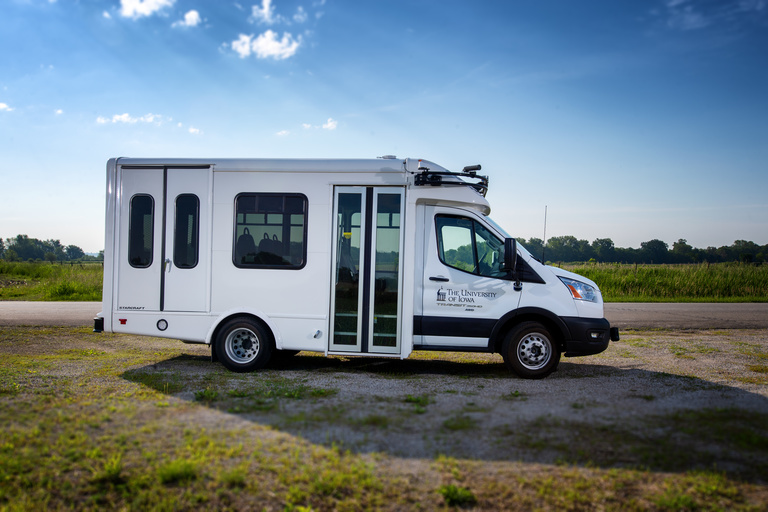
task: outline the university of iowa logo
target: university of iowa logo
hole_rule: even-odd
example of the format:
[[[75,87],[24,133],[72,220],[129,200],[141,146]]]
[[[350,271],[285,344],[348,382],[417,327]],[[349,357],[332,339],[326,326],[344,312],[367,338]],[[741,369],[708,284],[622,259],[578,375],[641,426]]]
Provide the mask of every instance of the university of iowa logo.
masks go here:
[[[446,291],[444,291],[442,287],[437,291],[437,301],[440,302],[445,302],[446,300],[446,295],[447,297]]]

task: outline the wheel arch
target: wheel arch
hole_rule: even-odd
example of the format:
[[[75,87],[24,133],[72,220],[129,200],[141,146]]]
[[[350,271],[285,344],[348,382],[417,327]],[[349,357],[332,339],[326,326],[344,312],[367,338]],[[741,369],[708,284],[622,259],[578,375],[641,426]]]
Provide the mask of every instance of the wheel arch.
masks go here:
[[[510,312],[503,316],[495,325],[489,341],[489,347],[493,353],[501,353],[503,343],[508,333],[519,324],[529,321],[535,321],[545,326],[556,339],[558,346],[562,352],[565,348],[565,340],[569,339],[570,334],[566,324],[559,316],[545,309],[533,307],[525,307]]]
[[[218,335],[223,325],[230,320],[237,318],[247,318],[261,325],[269,335],[269,340],[273,349],[277,349],[278,342],[282,347],[282,339],[277,328],[271,320],[263,312],[252,310],[232,310],[226,312],[219,316],[209,329],[206,338],[206,343],[212,346]]]

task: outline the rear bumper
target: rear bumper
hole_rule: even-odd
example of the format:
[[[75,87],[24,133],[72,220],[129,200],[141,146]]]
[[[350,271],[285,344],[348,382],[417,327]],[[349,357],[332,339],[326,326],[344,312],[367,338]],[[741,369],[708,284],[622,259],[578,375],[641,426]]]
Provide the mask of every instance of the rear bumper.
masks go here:
[[[563,320],[567,327],[571,337],[565,341],[565,356],[569,357],[590,355],[600,353],[607,349],[610,341],[619,341],[619,332],[617,327],[611,328],[607,319],[572,317],[564,317]]]
[[[94,325],[93,332],[98,333],[99,333],[103,332],[104,328],[104,318],[100,316],[96,316],[94,319]]]

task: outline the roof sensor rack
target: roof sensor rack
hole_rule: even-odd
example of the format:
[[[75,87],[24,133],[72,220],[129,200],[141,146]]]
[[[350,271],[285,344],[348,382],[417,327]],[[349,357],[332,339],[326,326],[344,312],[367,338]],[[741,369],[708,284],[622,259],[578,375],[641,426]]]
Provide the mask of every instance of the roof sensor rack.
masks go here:
[[[469,186],[485,197],[488,190],[488,176],[477,175],[477,171],[481,170],[481,164],[464,167],[461,172],[439,171],[431,171],[427,166],[422,166],[420,161],[418,172],[415,176],[415,185],[420,186],[424,186],[428,185],[433,186]],[[443,177],[455,177],[463,179],[448,180],[444,180]],[[464,179],[473,179],[477,181],[473,183],[464,181]]]

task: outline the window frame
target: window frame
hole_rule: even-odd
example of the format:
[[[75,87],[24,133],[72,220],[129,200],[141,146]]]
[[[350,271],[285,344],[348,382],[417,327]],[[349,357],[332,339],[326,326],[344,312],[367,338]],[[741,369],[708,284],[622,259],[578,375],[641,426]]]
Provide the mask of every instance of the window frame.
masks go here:
[[[245,269],[301,270],[306,266],[307,260],[308,227],[309,213],[309,201],[306,195],[296,192],[241,192],[235,196],[234,205],[233,239],[232,252],[232,261],[235,267]],[[298,213],[285,212],[285,201],[290,198],[300,199],[302,203],[302,214],[303,220],[301,244],[302,242],[301,262],[296,264],[248,263],[238,262],[238,229],[241,225],[245,227],[254,226],[270,226],[268,216],[272,214],[289,215],[288,225],[284,221],[280,224],[274,224],[274,226],[282,226],[290,232],[293,227],[300,227],[290,222],[290,216]],[[265,224],[238,223],[238,203],[240,199],[245,197],[270,198],[282,198],[282,211],[266,211],[254,212],[265,216]],[[290,249],[291,239],[287,241]],[[260,240],[253,240],[257,245]]]
[[[196,268],[199,262],[200,240],[200,199],[195,193],[182,193],[177,196],[174,201],[174,223],[173,227],[174,231],[173,240],[173,265],[177,268],[183,270],[187,270]],[[195,199],[195,210],[194,214],[195,230],[193,244],[194,242],[194,264],[190,265],[180,266],[178,263],[177,255],[179,247],[178,241],[179,217],[179,199],[190,197]]]
[[[155,236],[155,199],[151,194],[143,193],[137,193],[132,196],[129,201],[128,249],[127,254],[128,263],[132,268],[143,269],[150,268],[154,262]],[[150,201],[150,208],[149,212],[150,220],[150,228],[149,239],[150,243],[149,250],[149,261],[145,264],[135,264],[132,256],[134,253],[134,241],[138,238],[134,231],[134,201],[138,198],[148,198]],[[146,233],[144,229],[144,220],[142,219],[141,231],[142,235],[142,249],[146,251],[147,247],[143,243],[146,239]]]
[[[499,270],[500,275],[491,275],[482,273],[480,263],[478,257],[477,236],[477,226],[478,224],[491,236],[495,237],[500,243],[499,259],[503,261],[504,238],[499,238],[493,230],[473,217],[463,215],[443,214],[441,213],[434,216],[436,240],[438,257],[439,261],[446,266],[473,276],[506,280],[511,280],[512,278],[509,273]],[[442,218],[447,218],[468,221],[471,227],[470,232],[470,247],[472,255],[474,270],[470,271],[449,263],[445,259],[445,252],[442,229],[439,220]]]

